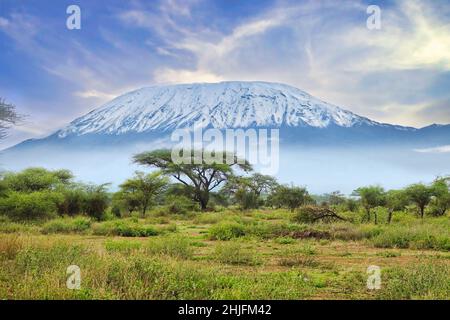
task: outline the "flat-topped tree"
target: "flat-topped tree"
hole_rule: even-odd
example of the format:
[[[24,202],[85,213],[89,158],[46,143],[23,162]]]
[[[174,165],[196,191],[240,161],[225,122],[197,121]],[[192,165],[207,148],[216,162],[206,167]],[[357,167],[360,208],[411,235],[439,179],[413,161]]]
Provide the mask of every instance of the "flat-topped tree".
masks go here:
[[[220,161],[207,161],[211,159],[211,151],[205,151],[193,150],[189,156],[184,155],[184,161],[181,163],[173,160],[171,151],[166,149],[137,154],[133,158],[135,163],[151,166],[160,169],[163,174],[172,177],[187,187],[192,187],[193,193],[193,200],[198,202],[202,210],[206,210],[209,200],[210,192],[235,175],[234,169],[237,168],[247,172],[252,170],[251,166],[246,160],[238,159],[236,155],[232,155],[224,153]]]
[[[405,191],[409,198],[411,202],[413,202],[417,207],[421,218],[424,218],[425,208],[431,203],[434,193],[433,188],[427,186],[421,183],[417,183],[419,184],[414,184],[407,187]]]

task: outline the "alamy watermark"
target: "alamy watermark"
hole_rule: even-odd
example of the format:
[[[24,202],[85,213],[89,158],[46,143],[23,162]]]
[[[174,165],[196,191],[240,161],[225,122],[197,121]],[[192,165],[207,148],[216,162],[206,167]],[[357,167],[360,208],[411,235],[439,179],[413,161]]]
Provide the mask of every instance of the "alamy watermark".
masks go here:
[[[80,30],[81,28],[81,10],[79,6],[77,5],[69,5],[66,10],[66,13],[70,15],[66,18],[66,25],[67,29],[72,30]]]
[[[79,290],[81,287],[81,270],[79,266],[75,265],[71,265],[67,268],[66,273],[66,274],[70,276],[67,278],[66,285],[68,289],[73,290]]]
[[[367,274],[369,275],[367,281],[367,289],[372,290],[380,290],[381,288],[381,270],[380,266],[372,265],[367,268]]]
[[[380,30],[381,28],[381,10],[379,6],[377,5],[371,5],[367,7],[366,12],[369,16],[366,21],[366,25],[369,30]]]

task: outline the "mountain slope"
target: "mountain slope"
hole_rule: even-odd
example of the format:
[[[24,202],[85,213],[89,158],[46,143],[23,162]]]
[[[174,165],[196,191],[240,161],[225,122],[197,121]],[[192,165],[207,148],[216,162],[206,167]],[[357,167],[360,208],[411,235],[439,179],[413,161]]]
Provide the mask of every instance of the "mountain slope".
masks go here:
[[[380,124],[315,98],[308,94],[296,88],[282,84],[259,82],[224,82],[211,84],[192,84],[168,86],[157,86],[140,89],[123,95],[109,102],[103,106],[73,121],[70,125],[58,132],[58,137],[62,138],[72,135],[95,134],[111,134],[116,135],[128,133],[140,133],[155,130],[167,131],[176,128],[193,127],[196,121],[203,120],[204,125],[220,129],[229,128],[267,127],[302,127],[325,128],[331,125],[336,125],[342,127],[352,127],[358,125],[366,125],[375,126]]]

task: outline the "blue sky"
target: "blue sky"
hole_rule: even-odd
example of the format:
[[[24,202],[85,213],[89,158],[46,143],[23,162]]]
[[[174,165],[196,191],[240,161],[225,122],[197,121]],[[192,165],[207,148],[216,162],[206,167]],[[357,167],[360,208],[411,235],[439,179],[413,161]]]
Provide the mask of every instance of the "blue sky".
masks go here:
[[[197,82],[215,82],[225,80],[258,80],[287,83],[302,89],[328,102],[336,104],[377,121],[421,127],[432,123],[450,123],[450,5],[445,1],[304,1],[170,0],[162,1],[24,0],[0,0],[0,96],[15,104],[27,118],[23,124],[11,130],[8,138],[0,142],[1,149],[27,138],[46,136],[74,119],[122,93],[141,87],[155,84]],[[81,30],[67,30],[66,25],[66,9],[71,3],[81,7]],[[381,9],[381,30],[369,30],[366,26],[368,4],[377,4]]]

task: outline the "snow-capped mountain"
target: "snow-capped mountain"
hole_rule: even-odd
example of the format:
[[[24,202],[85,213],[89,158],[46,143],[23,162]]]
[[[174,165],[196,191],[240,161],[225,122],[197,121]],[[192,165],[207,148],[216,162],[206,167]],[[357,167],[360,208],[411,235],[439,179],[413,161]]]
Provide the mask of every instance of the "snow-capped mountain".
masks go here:
[[[210,84],[190,84],[146,87],[120,96],[87,114],[75,120],[68,126],[57,133],[59,138],[63,138],[71,135],[102,134],[118,135],[129,133],[141,133],[156,130],[165,131],[177,128],[193,127],[198,120],[203,120],[203,125],[220,129],[229,128],[270,127],[304,127],[325,128],[331,125],[335,125],[348,128],[357,125],[380,125],[380,124],[320,100],[299,89],[284,84],[260,82],[222,82]]]

